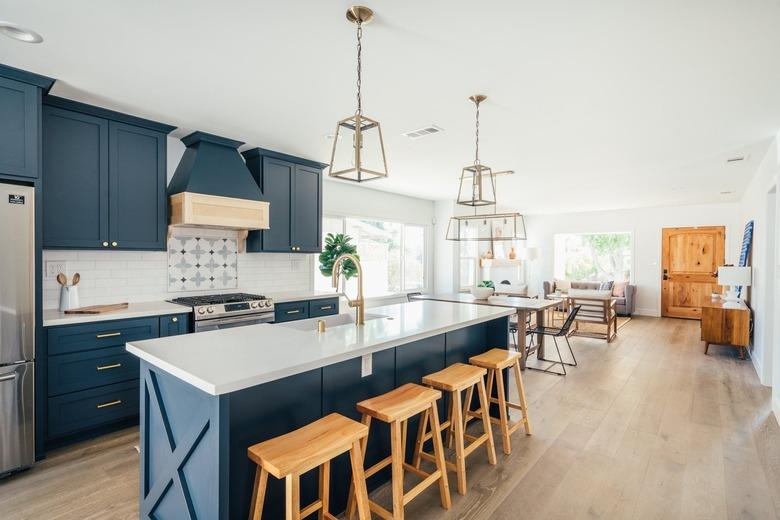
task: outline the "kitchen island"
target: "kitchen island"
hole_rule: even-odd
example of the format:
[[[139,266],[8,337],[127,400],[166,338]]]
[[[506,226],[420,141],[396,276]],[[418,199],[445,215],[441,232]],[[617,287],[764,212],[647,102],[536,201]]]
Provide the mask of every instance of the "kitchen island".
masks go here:
[[[316,319],[273,325],[265,324],[128,343],[126,349],[141,359],[141,473],[140,514],[142,518],[247,518],[255,469],[245,453],[248,446],[296,429],[334,411],[359,420],[354,403],[410,382],[420,383],[422,376],[495,347],[508,346],[508,317],[514,309],[428,301],[369,308],[364,326],[355,326],[350,316],[342,314],[325,319],[330,325],[324,333],[317,333]],[[331,506],[335,512],[344,508],[350,476],[348,457],[341,456],[332,463]],[[370,434],[365,463],[369,465],[389,455],[389,430],[379,423]],[[264,518],[283,518],[283,482],[269,479]],[[309,503],[317,493],[316,471],[301,478],[301,503]],[[369,491],[389,479],[388,469],[369,478]],[[409,446],[415,441],[411,434],[407,440]],[[410,431],[416,431],[416,425],[410,421]],[[442,399],[440,413],[446,409]]]

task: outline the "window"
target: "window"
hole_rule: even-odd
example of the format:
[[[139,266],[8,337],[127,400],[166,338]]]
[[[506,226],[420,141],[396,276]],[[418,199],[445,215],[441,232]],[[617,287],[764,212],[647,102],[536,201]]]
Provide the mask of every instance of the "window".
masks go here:
[[[595,281],[629,281],[631,277],[633,247],[632,242],[632,234],[628,232],[617,232],[613,233],[556,234],[554,238],[555,253],[554,257],[556,278],[572,280]]]
[[[427,260],[426,255],[426,227],[422,226],[378,219],[350,217],[324,217],[323,222],[323,237],[328,233],[345,233],[351,237],[360,257],[364,273],[363,288],[365,297],[376,297],[421,290],[426,287]],[[319,273],[319,262],[315,259],[315,279],[314,286],[316,290],[332,291],[331,280]],[[347,282],[345,290],[351,295],[355,294],[357,281],[353,278]]]

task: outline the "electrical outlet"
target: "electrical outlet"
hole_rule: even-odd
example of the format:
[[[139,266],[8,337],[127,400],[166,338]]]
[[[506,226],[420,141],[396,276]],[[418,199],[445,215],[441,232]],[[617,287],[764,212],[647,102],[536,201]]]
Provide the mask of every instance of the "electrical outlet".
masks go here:
[[[46,279],[55,279],[59,273],[67,274],[67,265],[66,261],[46,261]]]
[[[361,377],[366,377],[372,375],[372,354],[367,354],[362,356],[361,371]]]

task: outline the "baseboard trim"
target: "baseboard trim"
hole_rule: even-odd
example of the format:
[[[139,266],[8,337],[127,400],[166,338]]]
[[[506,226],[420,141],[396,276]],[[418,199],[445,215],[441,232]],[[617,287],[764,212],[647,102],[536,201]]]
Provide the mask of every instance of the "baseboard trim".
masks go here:
[[[636,308],[634,312],[634,314],[644,316],[656,317],[660,317],[660,312],[659,314],[657,310],[649,308]]]

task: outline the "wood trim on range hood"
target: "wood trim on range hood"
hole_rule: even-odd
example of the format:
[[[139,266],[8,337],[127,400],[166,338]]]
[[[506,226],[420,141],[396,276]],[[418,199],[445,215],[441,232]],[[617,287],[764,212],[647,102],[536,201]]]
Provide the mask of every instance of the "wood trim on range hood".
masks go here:
[[[189,192],[182,192],[169,196],[170,209],[169,213],[170,217],[168,236],[172,237],[173,229],[177,227],[192,226],[235,230],[239,231],[239,247],[242,252],[245,247],[245,240],[249,230],[269,229],[269,202],[259,201]]]

